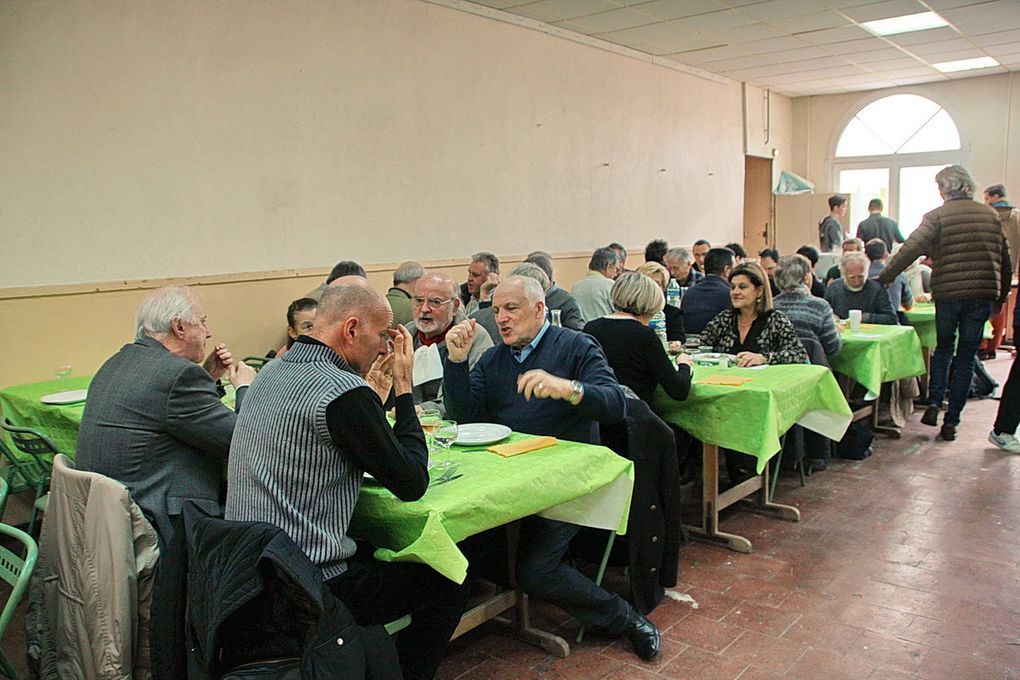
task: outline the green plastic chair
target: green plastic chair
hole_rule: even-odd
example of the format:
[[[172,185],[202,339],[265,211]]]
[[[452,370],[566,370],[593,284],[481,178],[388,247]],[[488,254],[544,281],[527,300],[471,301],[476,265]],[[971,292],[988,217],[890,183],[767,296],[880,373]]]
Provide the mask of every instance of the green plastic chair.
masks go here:
[[[28,491],[35,491],[35,497],[28,532],[33,535],[39,512],[45,512],[48,500],[47,492],[52,474],[52,464],[42,457],[56,455],[60,451],[45,434],[33,429],[14,425],[6,417],[0,425],[11,438],[17,450],[27,455],[28,459],[20,458],[4,446],[2,452],[7,462],[2,474],[9,486],[9,492],[13,494]]]
[[[252,368],[257,372],[260,370],[273,359],[271,357],[263,356],[248,356],[243,359],[244,363]]]
[[[0,535],[14,538],[23,544],[26,555],[23,559],[5,547],[0,546],[0,577],[13,587],[0,616],[0,642],[4,639],[5,633],[26,590],[36,565],[38,554],[37,544],[30,535],[9,525],[0,523]],[[19,676],[5,653],[0,648],[0,673],[13,680],[19,680]],[[6,481],[0,479],[3,483],[2,492],[5,497],[7,488]]]

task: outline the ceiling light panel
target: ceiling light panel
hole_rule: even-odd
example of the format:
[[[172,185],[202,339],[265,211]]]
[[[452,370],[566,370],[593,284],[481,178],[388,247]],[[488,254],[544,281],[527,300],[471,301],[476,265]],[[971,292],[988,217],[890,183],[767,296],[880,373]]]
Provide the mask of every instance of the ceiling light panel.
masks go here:
[[[934,12],[924,12],[914,14],[864,22],[860,24],[867,30],[877,35],[885,36],[929,30],[948,26],[947,21]]]
[[[979,58],[967,59],[936,63],[931,66],[943,73],[953,73],[984,68],[996,67],[1000,65],[996,60],[990,57],[981,57]]]

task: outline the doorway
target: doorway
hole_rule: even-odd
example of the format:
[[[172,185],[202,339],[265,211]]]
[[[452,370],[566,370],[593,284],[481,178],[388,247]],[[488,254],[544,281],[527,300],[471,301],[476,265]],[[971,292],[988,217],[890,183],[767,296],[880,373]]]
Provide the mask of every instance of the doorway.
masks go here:
[[[773,159],[746,155],[745,160],[743,234],[743,244],[749,256],[755,257],[762,248],[774,246],[775,241],[774,218],[774,207],[772,191],[772,179]]]

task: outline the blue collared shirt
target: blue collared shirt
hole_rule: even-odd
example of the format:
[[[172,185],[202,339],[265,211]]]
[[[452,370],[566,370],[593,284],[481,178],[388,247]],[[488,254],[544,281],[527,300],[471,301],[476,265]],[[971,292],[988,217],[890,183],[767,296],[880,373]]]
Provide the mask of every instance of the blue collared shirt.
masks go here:
[[[515,348],[511,348],[511,354],[518,363],[523,363],[526,359],[537,347],[550,325],[551,325],[547,319],[538,333],[528,345],[520,349]]]

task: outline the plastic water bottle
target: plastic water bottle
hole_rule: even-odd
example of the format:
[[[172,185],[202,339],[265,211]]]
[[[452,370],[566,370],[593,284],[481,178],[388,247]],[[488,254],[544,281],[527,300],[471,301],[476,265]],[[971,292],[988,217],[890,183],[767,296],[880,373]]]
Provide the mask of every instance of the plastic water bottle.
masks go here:
[[[665,292],[666,304],[676,308],[680,308],[681,292],[681,288],[677,281],[671,278],[668,284]]]
[[[550,319],[551,325],[556,326],[561,326],[561,309],[550,309]]]
[[[650,319],[649,326],[655,332],[663,346],[664,350],[668,351],[668,342],[666,328],[666,321],[664,311],[659,311]]]

